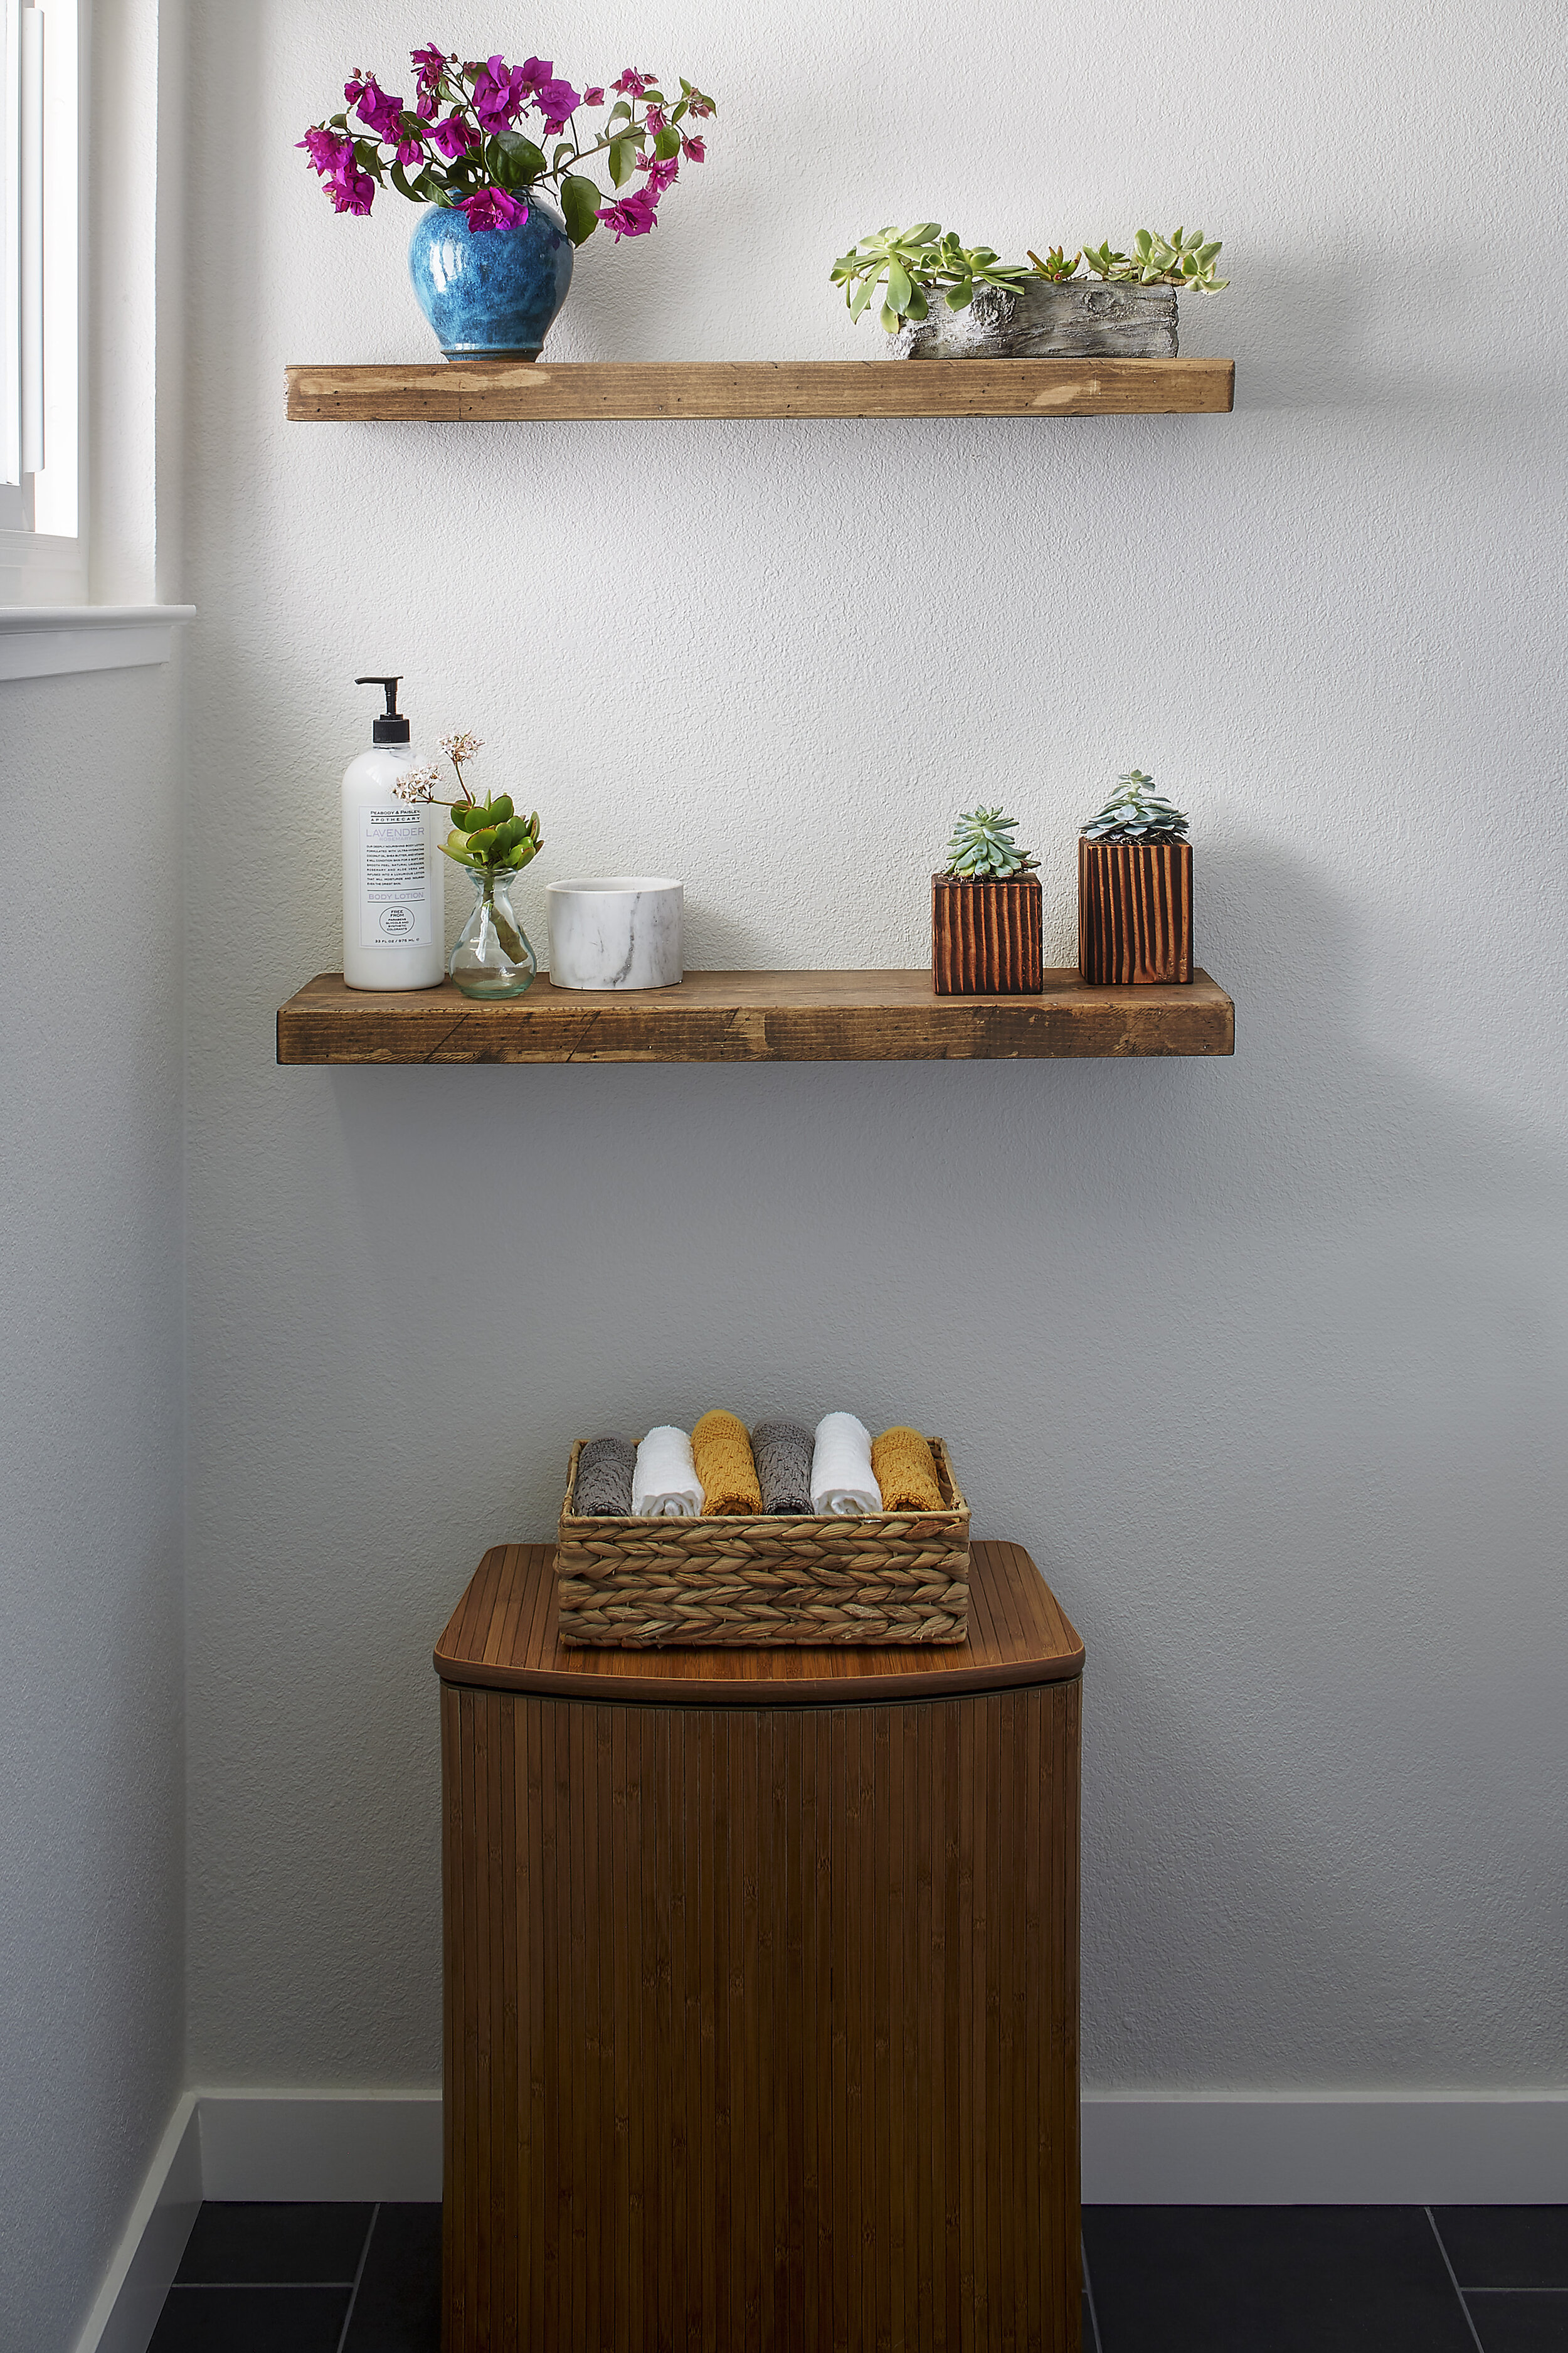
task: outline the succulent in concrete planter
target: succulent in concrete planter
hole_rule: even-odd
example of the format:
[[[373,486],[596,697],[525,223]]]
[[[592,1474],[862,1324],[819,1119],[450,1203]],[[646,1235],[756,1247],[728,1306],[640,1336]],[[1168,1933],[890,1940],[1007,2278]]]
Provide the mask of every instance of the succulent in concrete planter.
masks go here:
[[[1084,981],[1092,985],[1187,983],[1192,979],[1192,853],[1185,816],[1153,790],[1154,778],[1136,769],[1121,778],[1115,794],[1081,829],[1079,845],[1079,970]]]
[[[878,316],[889,337],[883,353],[896,359],[924,357],[1175,357],[1178,350],[1177,293],[1216,293],[1227,283],[1215,275],[1220,243],[1179,228],[1169,237],[1144,228],[1136,232],[1131,253],[1088,245],[1068,259],[1059,244],[1043,258],[1031,249],[1026,264],[1005,262],[989,247],[967,248],[937,223],[921,222],[904,231],[890,227],[863,239],[833,265],[832,282],[843,286],[852,318],[859,320],[879,297]]]
[[[1042,907],[1040,884],[1033,855],[1019,850],[1013,838],[1017,821],[997,807],[975,809],[958,818],[948,847],[949,869],[932,876],[932,963],[934,993],[947,995],[1036,994],[1042,990]]]

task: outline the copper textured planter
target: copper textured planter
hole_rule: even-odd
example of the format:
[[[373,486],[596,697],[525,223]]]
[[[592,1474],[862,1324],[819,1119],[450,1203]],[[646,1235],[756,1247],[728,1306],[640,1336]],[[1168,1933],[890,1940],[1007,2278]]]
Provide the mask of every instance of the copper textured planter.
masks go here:
[[[1030,872],[1005,879],[967,881],[942,874],[932,875],[932,965],[935,995],[1041,994],[1042,990],[1042,897],[1038,875]]]
[[[1079,972],[1084,982],[1095,985],[1191,983],[1192,977],[1192,848],[1186,840],[1126,841],[1095,840],[1080,835],[1079,844]]]

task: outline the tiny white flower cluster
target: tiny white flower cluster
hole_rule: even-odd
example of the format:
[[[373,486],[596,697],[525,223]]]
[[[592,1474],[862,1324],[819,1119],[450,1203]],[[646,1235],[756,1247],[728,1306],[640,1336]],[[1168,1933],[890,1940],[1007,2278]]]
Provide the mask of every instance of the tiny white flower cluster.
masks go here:
[[[434,798],[435,789],[439,781],[439,769],[432,763],[408,769],[393,784],[392,792],[394,797],[411,803],[428,803]]]
[[[483,741],[471,733],[466,732],[441,738],[440,748],[456,765],[475,758],[483,747]]]

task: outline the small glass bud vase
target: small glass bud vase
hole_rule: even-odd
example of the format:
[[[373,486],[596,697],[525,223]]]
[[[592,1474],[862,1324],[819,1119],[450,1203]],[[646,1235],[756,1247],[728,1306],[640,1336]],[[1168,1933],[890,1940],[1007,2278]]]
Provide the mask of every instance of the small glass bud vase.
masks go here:
[[[510,903],[510,892],[516,876],[510,869],[470,870],[477,902],[453,950],[448,967],[450,977],[464,994],[478,999],[505,999],[522,995],[536,976],[536,957]]]

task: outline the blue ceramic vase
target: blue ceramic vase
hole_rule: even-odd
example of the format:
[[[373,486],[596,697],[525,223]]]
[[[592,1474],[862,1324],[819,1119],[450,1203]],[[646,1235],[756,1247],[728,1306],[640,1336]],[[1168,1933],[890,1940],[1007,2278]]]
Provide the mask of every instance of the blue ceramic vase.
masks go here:
[[[510,228],[473,232],[461,210],[431,206],[420,216],[411,240],[409,266],[416,298],[447,360],[490,359],[535,360],[569,290],[574,252],[560,213],[537,193],[531,193],[527,222]]]

